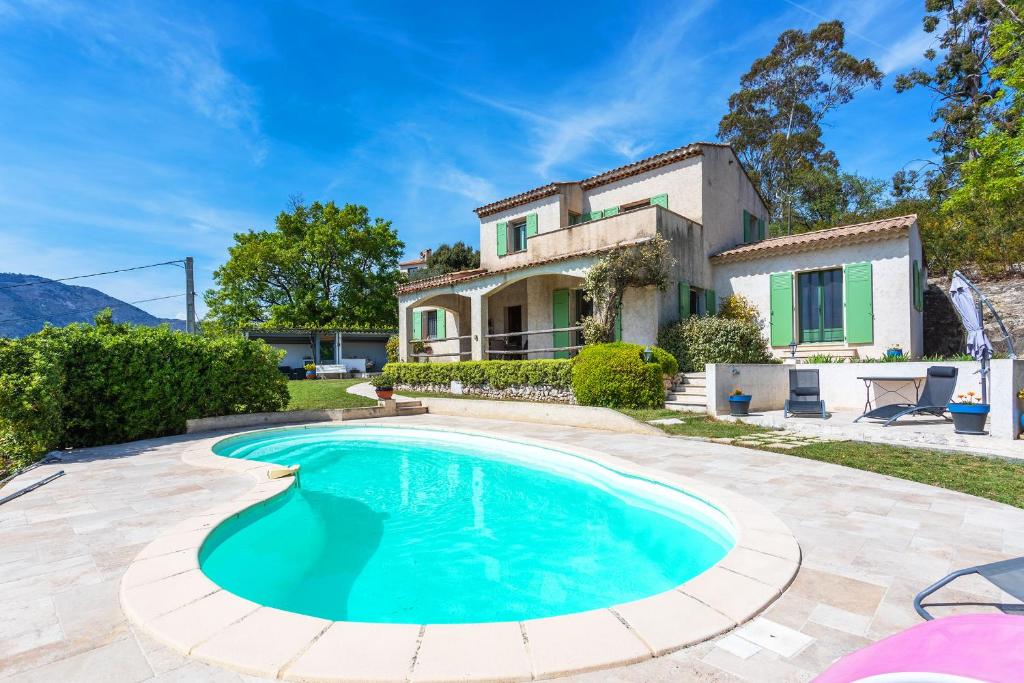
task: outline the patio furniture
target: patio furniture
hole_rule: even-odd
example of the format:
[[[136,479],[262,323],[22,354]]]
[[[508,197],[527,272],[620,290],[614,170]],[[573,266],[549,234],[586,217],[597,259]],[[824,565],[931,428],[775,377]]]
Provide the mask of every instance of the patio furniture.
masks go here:
[[[1011,559],[957,570],[920,592],[914,599],[914,607],[918,614],[928,621],[934,618],[922,607],[922,601],[927,597],[958,578],[966,575],[977,574],[1017,600],[1024,602],[1024,557]],[[1006,614],[1024,615],[1024,604],[990,604]],[[936,603],[945,605],[950,603]]]
[[[333,375],[339,378],[345,378],[345,377],[349,371],[346,365],[339,364],[318,364],[316,371],[318,376],[321,377],[327,378],[328,375]]]
[[[873,681],[879,683],[981,683],[1008,683],[1021,681],[1020,671],[1024,670],[1024,648],[1019,647],[1024,637],[1024,619],[1000,614],[971,614],[946,617],[917,625],[846,655],[814,679],[814,683],[848,683]]]
[[[933,366],[928,368],[923,387],[920,391],[916,403],[898,403],[881,406],[868,410],[853,421],[856,422],[864,418],[886,420],[883,426],[889,426],[902,417],[918,413],[923,413],[946,419],[947,406],[953,395],[957,380],[958,368],[950,366]]]
[[[875,403],[884,396],[895,395],[903,399],[903,405],[916,404],[920,397],[920,387],[925,378],[918,376],[914,377],[908,376],[893,377],[887,376],[857,376],[865,383],[866,397],[863,414],[858,419],[865,416],[873,410],[871,388],[875,386]],[[912,399],[903,393],[904,388],[911,384],[914,386],[915,395]],[[899,384],[898,388],[882,386],[884,384]]]
[[[784,417],[797,414],[808,414],[819,415],[823,419],[827,416],[825,402],[821,399],[819,373],[818,369],[790,369],[789,374],[790,395],[784,404]]]

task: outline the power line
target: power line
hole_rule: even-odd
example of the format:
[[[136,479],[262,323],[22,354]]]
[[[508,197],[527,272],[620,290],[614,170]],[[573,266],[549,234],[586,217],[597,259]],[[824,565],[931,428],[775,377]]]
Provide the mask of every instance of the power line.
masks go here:
[[[62,312],[41,316],[1,320],[0,323],[22,322],[38,320],[45,320],[70,316],[79,313],[99,312],[105,309],[169,299],[184,296],[184,292],[176,294],[126,302],[119,302],[96,308],[86,309],[71,309]]]
[[[175,265],[184,263],[184,258],[170,261],[144,265],[96,273],[52,279],[44,279],[36,281],[19,283],[0,287],[0,290],[4,290],[21,287],[47,284],[55,282],[62,282],[99,276],[119,273],[166,265]]]

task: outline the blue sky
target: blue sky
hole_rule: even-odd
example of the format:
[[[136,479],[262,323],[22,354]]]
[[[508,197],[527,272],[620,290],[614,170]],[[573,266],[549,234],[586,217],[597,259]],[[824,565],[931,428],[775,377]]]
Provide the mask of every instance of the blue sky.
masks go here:
[[[476,206],[547,182],[578,178],[689,142],[712,139],[740,76],[788,28],[809,29],[823,19],[840,18],[848,24],[848,51],[873,58],[888,75],[916,65],[932,39],[919,29],[924,0],[868,0],[800,3],[783,0],[549,3],[273,3],[0,1],[0,270],[61,277],[194,255],[199,290],[209,287],[235,232],[269,227],[290,196],[366,204],[373,215],[391,219],[411,254],[442,241],[477,242]],[[924,92],[896,95],[889,75],[881,91],[866,91],[829,120],[825,138],[847,170],[886,178],[909,161],[929,157],[930,100]],[[181,269],[166,267],[81,281],[127,301],[172,294],[181,288]],[[160,316],[183,317],[183,298],[141,306]]]

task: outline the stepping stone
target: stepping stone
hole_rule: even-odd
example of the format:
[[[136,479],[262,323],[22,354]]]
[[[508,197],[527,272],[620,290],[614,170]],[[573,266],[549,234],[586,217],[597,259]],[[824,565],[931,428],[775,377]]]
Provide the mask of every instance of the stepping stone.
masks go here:
[[[648,421],[649,424],[660,425],[669,425],[682,424],[685,422],[678,418],[664,418],[662,419],[657,419]]]

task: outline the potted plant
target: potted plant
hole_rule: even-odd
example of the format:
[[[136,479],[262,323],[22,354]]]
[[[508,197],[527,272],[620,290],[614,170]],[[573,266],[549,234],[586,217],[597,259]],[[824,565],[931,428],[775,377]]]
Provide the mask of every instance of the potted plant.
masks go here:
[[[955,432],[959,434],[985,434],[984,428],[990,409],[990,404],[981,403],[980,399],[974,391],[959,394],[956,402],[949,403],[947,407],[953,418]]]
[[[317,376],[316,371],[316,363],[310,362],[304,365],[306,375],[306,379],[316,379]]]
[[[892,358],[901,358],[904,354],[902,349],[899,344],[893,344],[888,348],[886,352],[886,356]]]
[[[374,386],[376,395],[379,400],[388,400],[392,398],[394,389],[391,379],[383,374],[376,377],[371,380],[371,384]]]
[[[1021,402],[1024,402],[1024,389],[1018,392],[1017,397]],[[1023,429],[1024,427],[1024,412],[1023,410],[1020,416],[1020,422]]]
[[[742,389],[736,387],[728,398],[730,406],[730,415],[735,416],[744,416],[749,415],[749,407],[753,396],[743,393]]]

